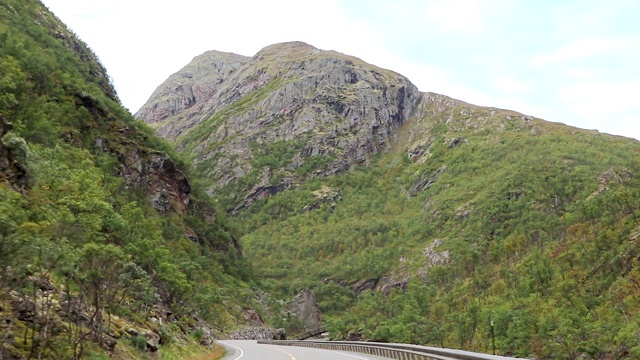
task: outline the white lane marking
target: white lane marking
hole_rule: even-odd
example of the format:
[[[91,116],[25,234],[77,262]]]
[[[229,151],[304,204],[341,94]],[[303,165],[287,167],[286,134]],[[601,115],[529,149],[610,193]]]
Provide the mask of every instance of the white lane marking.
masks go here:
[[[342,355],[343,355],[359,359],[366,360],[371,360],[371,358],[367,358],[354,355],[348,354],[343,352],[335,351],[336,352]]]
[[[219,343],[223,344],[224,345],[229,346],[236,349],[240,352],[240,355],[237,357],[230,360],[238,360],[242,358],[244,353],[243,352],[239,347],[235,346],[234,345],[219,341]]]

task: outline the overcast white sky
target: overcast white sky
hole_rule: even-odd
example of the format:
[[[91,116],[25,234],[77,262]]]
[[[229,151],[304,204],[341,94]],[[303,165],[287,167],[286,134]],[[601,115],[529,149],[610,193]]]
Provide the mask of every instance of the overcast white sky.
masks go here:
[[[208,50],[221,50],[251,56],[267,45],[285,41],[303,41],[322,49],[334,50],[358,57],[370,63],[396,71],[406,76],[423,91],[433,91],[476,104],[511,109],[548,120],[640,139],[640,1],[634,0],[414,0],[338,0],[304,1],[299,0],[241,1],[186,0],[176,1],[140,0],[44,0],[42,1],[95,51],[109,71],[123,104],[135,113],[142,106],[156,87],[196,56]]]

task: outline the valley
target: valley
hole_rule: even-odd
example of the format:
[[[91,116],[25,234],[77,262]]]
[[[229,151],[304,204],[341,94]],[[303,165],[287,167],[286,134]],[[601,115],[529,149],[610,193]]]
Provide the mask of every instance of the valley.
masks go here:
[[[162,83],[134,115],[123,107],[106,69],[88,46],[38,0],[5,0],[0,2],[0,359],[220,358],[226,350],[213,341],[226,338],[282,338],[324,325],[330,339],[420,344],[498,354],[539,359],[615,359],[640,357],[640,245],[640,141],[551,122],[511,109],[478,106],[443,94],[420,90],[398,69],[384,69],[349,55],[297,41],[268,45],[251,57],[212,50],[199,55]]]

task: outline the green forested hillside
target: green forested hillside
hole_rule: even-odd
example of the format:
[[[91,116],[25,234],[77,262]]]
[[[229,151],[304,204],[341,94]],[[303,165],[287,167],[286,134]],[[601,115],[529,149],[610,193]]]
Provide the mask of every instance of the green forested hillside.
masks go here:
[[[245,255],[258,271],[266,288],[287,298],[306,286],[315,291],[334,338],[357,337],[379,341],[406,342],[492,352],[490,324],[493,320],[497,353],[542,358],[623,358],[640,356],[639,247],[640,166],[638,141],[536,120],[511,112],[458,103],[432,113],[436,106],[424,105],[422,111],[399,131],[395,147],[388,153],[380,155],[369,166],[332,177],[308,180],[296,190],[283,192],[262,200],[234,220],[243,228]],[[341,193],[341,199],[323,202],[320,193],[330,190]],[[316,209],[307,212],[304,207],[314,204]]]
[[[552,123],[511,111],[476,106],[433,93],[422,93],[403,76],[340,53],[317,49],[302,42],[269,45],[250,58],[234,59],[228,55],[200,56],[160,86],[137,115],[181,149],[194,165],[208,191],[231,216],[230,221],[240,232],[240,243],[262,286],[276,298],[289,299],[306,287],[312,289],[334,338],[358,338],[368,340],[406,342],[493,352],[493,332],[497,353],[548,359],[583,359],[640,358],[639,244],[640,166],[638,141]],[[283,317],[277,311],[267,320],[295,331],[300,323]],[[213,70],[206,76],[193,70],[202,60]]]
[[[184,346],[211,339],[210,327],[223,328],[235,324],[236,300],[242,298],[250,275],[235,239],[204,193],[184,176],[190,169],[164,142],[122,108],[104,69],[90,50],[37,0],[2,0],[0,6],[0,245],[0,357],[5,359],[38,358],[62,359],[106,356],[107,351],[117,358],[138,358],[161,347],[167,356],[176,351],[173,343],[179,341]]]

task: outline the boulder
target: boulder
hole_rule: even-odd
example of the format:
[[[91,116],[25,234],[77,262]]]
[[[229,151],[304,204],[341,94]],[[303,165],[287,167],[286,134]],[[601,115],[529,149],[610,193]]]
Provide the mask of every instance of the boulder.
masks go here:
[[[146,347],[149,351],[154,352],[158,351],[159,350],[160,342],[160,336],[154,332],[150,331],[146,331],[148,332],[141,333],[140,336],[144,337],[146,340]]]
[[[313,292],[309,289],[305,288],[289,303],[288,310],[293,314],[299,318],[306,328],[317,328],[321,326],[322,321],[321,312],[318,306]]]

